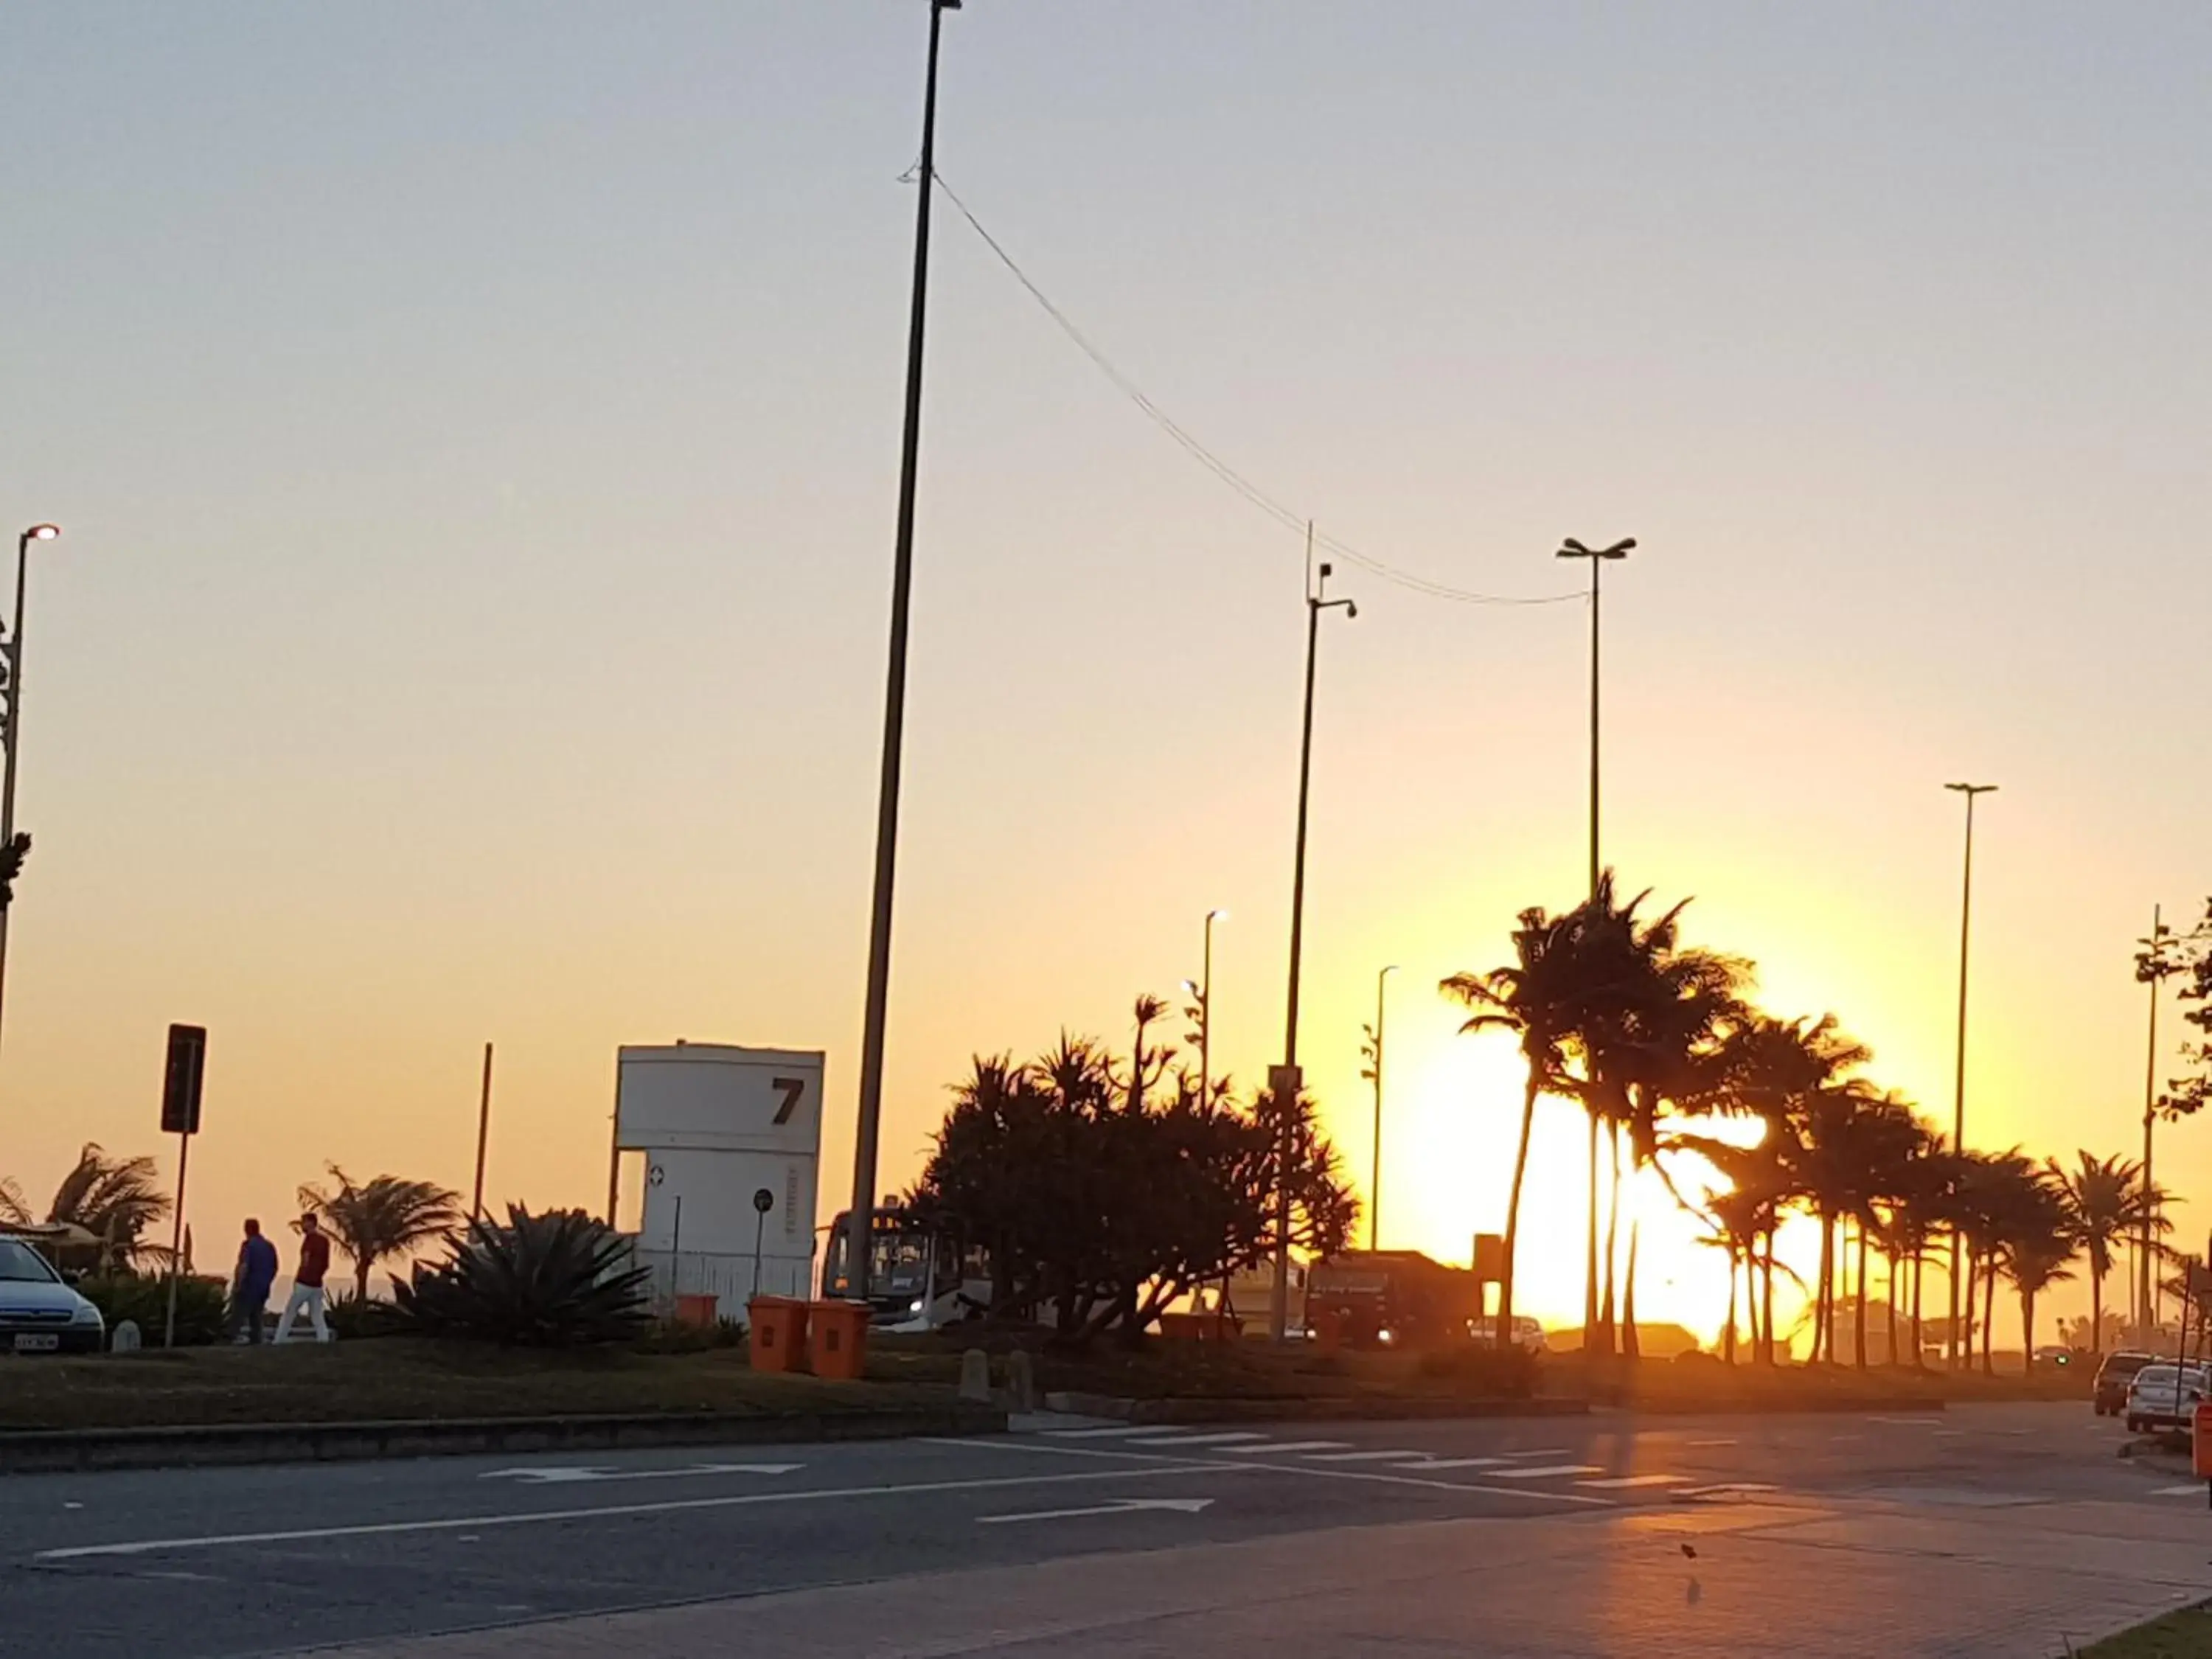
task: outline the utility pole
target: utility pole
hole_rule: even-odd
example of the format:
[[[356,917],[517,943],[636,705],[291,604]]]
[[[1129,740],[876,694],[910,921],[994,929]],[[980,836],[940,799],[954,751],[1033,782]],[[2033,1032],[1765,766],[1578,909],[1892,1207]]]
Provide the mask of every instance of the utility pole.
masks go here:
[[[1997,786],[1950,781],[1944,787],[1966,797],[1965,847],[1960,932],[1959,988],[1954,1058],[1954,1133],[1952,1149],[1954,1155],[1964,1155],[1964,1119],[1973,835],[1975,799],[1980,794],[1995,792]],[[1960,1241],[1955,1229],[1950,1239],[1949,1281],[1950,1322],[1947,1342],[1947,1364],[1955,1369],[1959,1362]],[[1966,1311],[1970,1321],[1973,1313],[1970,1305]]]
[[[1589,757],[1588,896],[1595,902],[1601,884],[1601,570],[1606,562],[1623,560],[1638,545],[1632,537],[1597,550],[1570,537],[1555,553],[1559,558],[1589,561],[1590,574],[1589,605],[1590,635],[1589,720]],[[1585,1234],[1585,1352],[1591,1352],[1598,1320],[1597,1218],[1599,1202],[1599,1115],[1594,1110],[1588,1113],[1587,1134],[1588,1205],[1589,1223]]]
[[[1374,1084],[1374,1116],[1371,1145],[1371,1165],[1370,1201],[1370,1252],[1379,1250],[1380,1185],[1381,1179],[1384,1091],[1385,987],[1388,975],[1397,969],[1397,964],[1389,964],[1379,970],[1377,976],[1376,1019],[1365,1030],[1367,1041],[1362,1051],[1371,1065],[1362,1075]]]
[[[471,1216],[472,1219],[481,1219],[483,1214],[483,1197],[493,1069],[494,1044],[488,1041],[484,1045],[480,1098],[479,1118]]]
[[[1289,1126],[1302,1085],[1297,1051],[1304,904],[1318,630],[1321,616],[1325,611],[1343,608],[1348,619],[1357,618],[1356,603],[1350,599],[1328,600],[1323,596],[1334,566],[1323,562],[1306,596],[1308,629],[1288,974],[1286,1028],[1284,1063],[1272,1070],[1269,1085],[1280,1115],[1276,1164],[1277,1241],[1270,1304],[1270,1330],[1277,1344],[1286,1340],[1288,1322],[1291,1206],[1287,1164],[1292,1146]],[[1308,558],[1310,564],[1313,533],[1308,523]]]
[[[13,617],[4,649],[5,685],[0,688],[0,848],[12,848],[16,832],[15,810],[20,738],[20,709],[23,671],[22,641],[25,617],[28,547],[32,542],[53,540],[61,534],[58,526],[42,522],[27,528],[20,534]],[[0,904],[0,1010],[3,1010],[9,913],[13,904]]]
[[[944,12],[959,8],[962,0],[931,0],[921,147],[919,168],[900,487],[898,501],[871,928],[849,1231],[849,1297],[866,1301],[881,1113],[896,847],[927,307],[930,214],[934,189],[933,150],[940,27]]]
[[[2148,988],[2148,1029],[2143,1108],[2142,1209],[2137,1253],[2137,1283],[2130,1288],[2135,1307],[2135,1323],[2142,1340],[2150,1340],[2157,1325],[2157,1282],[2153,1262],[2156,1218],[2153,1207],[2155,1188],[2153,1176],[2154,1127],[2156,1116],[2159,996],[2160,981],[2175,970],[2169,950],[2173,935],[2162,923],[2162,906],[2154,905],[2153,930],[2149,938],[2137,941],[2145,948],[2137,956],[2137,974]]]

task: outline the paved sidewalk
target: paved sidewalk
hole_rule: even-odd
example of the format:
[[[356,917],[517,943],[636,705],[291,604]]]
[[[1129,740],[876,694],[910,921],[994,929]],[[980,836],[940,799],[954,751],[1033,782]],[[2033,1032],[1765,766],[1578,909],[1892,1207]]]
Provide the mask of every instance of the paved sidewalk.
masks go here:
[[[598,1659],[651,1652],[659,1659],[719,1659],[740,1654],[805,1653],[811,1659],[1159,1659],[1203,1653],[1212,1659],[1355,1659],[1421,1651],[1561,1659],[1790,1653],[1806,1659],[1891,1659],[1907,1656],[2041,1659],[2177,1606],[2212,1596],[2212,1521],[2201,1511],[2099,1503],[1788,1502],[1692,1505],[1565,1519],[1449,1521],[1330,1530],[1139,1553],[1106,1554],[349,1647],[343,1659]]]

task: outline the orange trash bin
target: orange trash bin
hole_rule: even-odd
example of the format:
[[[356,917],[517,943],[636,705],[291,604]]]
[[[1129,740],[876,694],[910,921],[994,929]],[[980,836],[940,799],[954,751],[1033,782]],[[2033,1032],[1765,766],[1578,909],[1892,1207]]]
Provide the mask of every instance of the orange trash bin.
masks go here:
[[[773,1296],[755,1297],[747,1304],[750,1322],[749,1361],[750,1368],[766,1372],[802,1371],[805,1369],[810,1304],[804,1300]]]
[[[2198,1478],[2212,1480],[2212,1401],[2200,1400],[2195,1406],[2191,1417],[2192,1471]]]
[[[701,1328],[712,1328],[716,1323],[719,1297],[715,1295],[685,1293],[675,1297],[676,1322],[683,1325]]]
[[[828,1379],[857,1380],[863,1375],[871,1310],[866,1304],[854,1301],[830,1300],[811,1303],[810,1357],[814,1375]]]

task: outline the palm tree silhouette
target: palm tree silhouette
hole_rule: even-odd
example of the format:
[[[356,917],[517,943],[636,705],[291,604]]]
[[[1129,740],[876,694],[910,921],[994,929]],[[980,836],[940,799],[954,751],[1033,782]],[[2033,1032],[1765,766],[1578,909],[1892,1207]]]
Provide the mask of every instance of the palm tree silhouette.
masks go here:
[[[2143,1181],[2141,1163],[2118,1155],[2100,1160],[2085,1149],[2077,1152],[2078,1164],[2070,1170],[2054,1158],[2046,1161],[2047,1170],[2063,1194],[2069,1212],[2072,1228],[2087,1260],[2091,1285],[2091,1352],[2101,1354],[2104,1284],[2113,1266],[2114,1246],[2142,1231],[2160,1235],[2172,1226],[2162,1212],[2169,1194]]]
[[[319,1214],[326,1230],[353,1261],[357,1297],[367,1301],[372,1269],[381,1261],[413,1254],[419,1246],[447,1237],[464,1220],[459,1193],[431,1183],[380,1175],[363,1185],[356,1183],[339,1165],[326,1166],[337,1187],[309,1182],[298,1188],[298,1202]]]
[[[47,1211],[47,1221],[75,1223],[103,1240],[100,1265],[103,1271],[118,1263],[132,1266],[149,1257],[167,1255],[167,1250],[139,1243],[143,1231],[170,1212],[170,1200],[159,1188],[155,1161],[151,1157],[111,1158],[95,1143],[87,1143],[81,1151],[79,1159],[59,1184]]]

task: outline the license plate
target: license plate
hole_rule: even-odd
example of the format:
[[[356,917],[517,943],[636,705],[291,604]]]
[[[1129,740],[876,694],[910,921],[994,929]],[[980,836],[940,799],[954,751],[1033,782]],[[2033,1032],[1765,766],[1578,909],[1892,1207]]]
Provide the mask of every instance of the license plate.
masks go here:
[[[59,1347],[59,1334],[46,1333],[19,1333],[12,1339],[15,1352],[55,1352]]]

